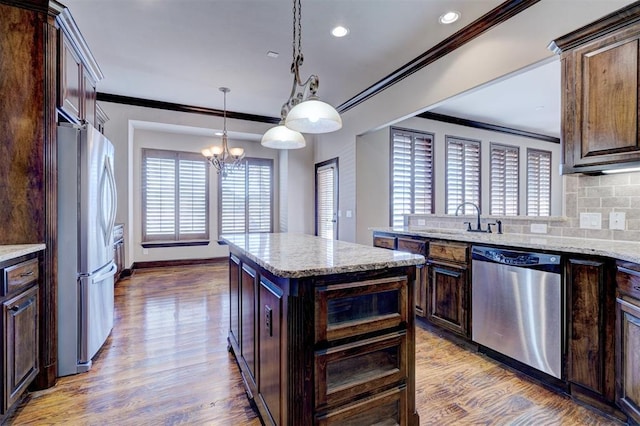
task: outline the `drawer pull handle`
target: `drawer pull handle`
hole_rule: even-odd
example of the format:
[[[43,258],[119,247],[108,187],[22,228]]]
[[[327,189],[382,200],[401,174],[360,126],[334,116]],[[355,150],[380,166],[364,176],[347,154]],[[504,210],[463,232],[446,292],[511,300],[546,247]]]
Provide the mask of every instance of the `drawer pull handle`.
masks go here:
[[[15,316],[16,315],[21,312],[25,310],[28,307],[34,302],[34,299],[31,299],[19,307],[15,305],[10,308],[11,312],[12,310]]]
[[[634,284],[633,289],[636,290],[640,291],[640,285],[635,285]]]
[[[34,273],[34,272],[32,269],[31,271],[24,273],[20,274],[20,277],[28,277],[33,275]]]

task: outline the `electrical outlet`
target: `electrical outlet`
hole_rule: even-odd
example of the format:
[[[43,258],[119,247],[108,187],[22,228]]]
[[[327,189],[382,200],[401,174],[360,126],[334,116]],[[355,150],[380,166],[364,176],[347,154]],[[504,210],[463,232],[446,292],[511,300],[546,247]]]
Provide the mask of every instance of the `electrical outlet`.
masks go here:
[[[625,216],[626,216],[624,212],[610,212],[609,217],[609,229],[616,230],[626,230],[626,220]]]
[[[348,218],[352,218],[353,214],[352,216],[352,210],[346,210],[346,217]]]
[[[530,232],[532,233],[536,233],[545,234],[548,232],[547,229],[547,224],[531,224],[530,227]]]
[[[602,224],[601,213],[580,213],[580,228],[587,229],[602,229]]]
[[[143,255],[148,255],[149,252],[148,249],[144,248],[143,251]]]

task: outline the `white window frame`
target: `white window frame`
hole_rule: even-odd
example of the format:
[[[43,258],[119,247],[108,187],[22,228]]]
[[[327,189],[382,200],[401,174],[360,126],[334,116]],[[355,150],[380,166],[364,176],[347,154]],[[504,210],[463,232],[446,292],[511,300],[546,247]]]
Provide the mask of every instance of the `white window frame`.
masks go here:
[[[482,157],[481,153],[482,145],[480,140],[469,139],[448,135],[444,137],[446,142],[445,163],[445,214],[455,214],[458,206],[463,203],[475,203],[481,211],[482,189],[481,181],[482,171]],[[451,197],[453,176],[450,174],[454,171],[451,165],[451,149],[453,145],[458,145],[462,146],[462,152],[459,166],[460,172],[460,190],[461,194],[460,198],[452,202]],[[463,214],[476,214],[475,209],[469,205],[465,205],[460,213]],[[471,175],[469,164],[472,161],[477,163],[477,174]],[[470,196],[468,188],[475,186],[477,193],[477,198]],[[474,154],[474,156],[469,157],[469,154]],[[473,180],[477,182],[474,186]]]
[[[390,131],[390,184],[389,221],[391,226],[403,226],[405,214],[432,214],[435,210],[435,178],[434,161],[435,135],[431,133],[392,127]],[[395,139],[399,136],[409,139],[405,148],[404,159],[399,152],[399,146],[400,142]],[[404,179],[398,178],[404,169]]]
[[[256,158],[247,158],[243,159],[240,168],[229,171],[226,177],[220,177],[218,187],[218,227],[219,235],[227,233],[268,232],[273,232],[274,202],[274,159]],[[259,169],[268,166],[268,194],[253,185],[250,185],[251,178],[250,173],[253,168]],[[225,225],[228,208],[231,199],[235,199],[236,207],[235,214],[242,220],[232,225]],[[268,205],[268,226],[264,226],[265,218],[262,206],[266,201]],[[243,189],[230,187],[236,178],[243,181]],[[231,197],[228,202],[226,197]]]
[[[531,148],[527,148],[527,177],[526,192],[527,216],[551,216],[551,211],[552,165],[552,151]]]
[[[209,173],[205,158],[199,153],[143,148],[142,153],[141,191],[142,197],[141,203],[142,241],[143,245],[196,243],[209,241]],[[155,209],[155,215],[161,215],[164,219],[156,230],[151,230],[149,215],[153,215],[149,209],[150,197],[156,197],[156,202],[166,204]],[[149,182],[147,160],[156,160],[156,165],[160,166],[158,160],[164,161],[164,168],[160,171],[156,182]],[[203,181],[194,181],[189,178],[190,171],[200,173]],[[161,181],[173,168],[173,180]],[[186,163],[196,167],[189,170],[180,168]],[[181,223],[183,216],[193,216],[186,220],[183,227]],[[201,210],[195,212],[189,206],[199,206]],[[150,189],[155,184],[156,189]]]
[[[519,175],[520,171],[520,151],[518,146],[490,142],[490,157],[489,161],[490,171],[490,215],[503,216],[518,216],[519,212],[520,188],[520,179]],[[498,195],[500,198],[500,205],[496,205]],[[495,156],[499,153],[500,157]],[[515,167],[513,162],[515,159]]]

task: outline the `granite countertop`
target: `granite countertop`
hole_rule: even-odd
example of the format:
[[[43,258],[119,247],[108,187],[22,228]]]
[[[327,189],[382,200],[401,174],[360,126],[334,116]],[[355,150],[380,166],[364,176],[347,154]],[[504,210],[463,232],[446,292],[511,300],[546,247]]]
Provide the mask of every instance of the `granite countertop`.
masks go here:
[[[543,234],[516,234],[478,233],[455,230],[413,227],[381,227],[377,228],[370,228],[371,231],[387,232],[411,236],[418,236],[446,240],[495,245],[499,245],[562,252],[603,256],[636,263],[640,263],[640,243],[631,241],[624,241],[550,236]]]
[[[0,245],[0,262],[10,260],[24,255],[43,250],[46,248],[45,244],[22,244],[18,245]]]
[[[287,278],[295,278],[382,269],[394,267],[425,264],[424,256],[394,251],[341,241],[326,239],[305,234],[287,233],[257,233],[255,234],[237,234],[220,236],[222,241],[242,251],[245,256],[276,276]]]

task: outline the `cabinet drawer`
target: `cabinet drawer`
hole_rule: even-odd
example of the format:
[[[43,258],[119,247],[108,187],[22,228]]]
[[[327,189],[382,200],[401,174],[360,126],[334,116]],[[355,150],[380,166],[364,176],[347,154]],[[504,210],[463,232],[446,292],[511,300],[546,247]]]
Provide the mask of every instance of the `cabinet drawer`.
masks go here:
[[[316,407],[333,406],[354,400],[361,395],[396,384],[404,384],[407,376],[406,332],[403,331],[350,343],[325,350],[316,352],[315,359],[315,383]]]
[[[376,248],[377,247],[395,250],[396,246],[396,238],[394,237],[382,236],[374,236],[373,240],[373,244]]]
[[[435,241],[429,243],[429,257],[435,259],[460,263],[467,263],[468,259],[467,257],[468,247],[466,244],[462,244],[440,241]]]
[[[316,294],[315,319],[316,323],[315,332],[316,342],[338,339],[399,326],[407,321],[409,311],[407,289],[408,282],[406,276],[400,276],[381,279],[329,285],[315,288]]]
[[[358,401],[350,405],[326,412],[319,415],[316,418],[315,424],[319,426],[340,425],[398,425],[403,426],[408,424],[408,420],[405,416],[407,409],[406,386],[401,386],[376,395],[370,398]]]
[[[637,299],[640,299],[640,271],[636,271],[620,264],[618,264],[617,269],[616,280],[618,291],[626,294]]]
[[[39,276],[38,259],[34,258],[17,264],[4,269],[4,282],[3,295],[7,295],[15,292],[27,287],[33,282],[37,280]]]
[[[427,245],[426,241],[417,240],[413,239],[403,238],[398,237],[397,242],[397,250],[402,251],[408,252],[414,254],[426,255]]]

